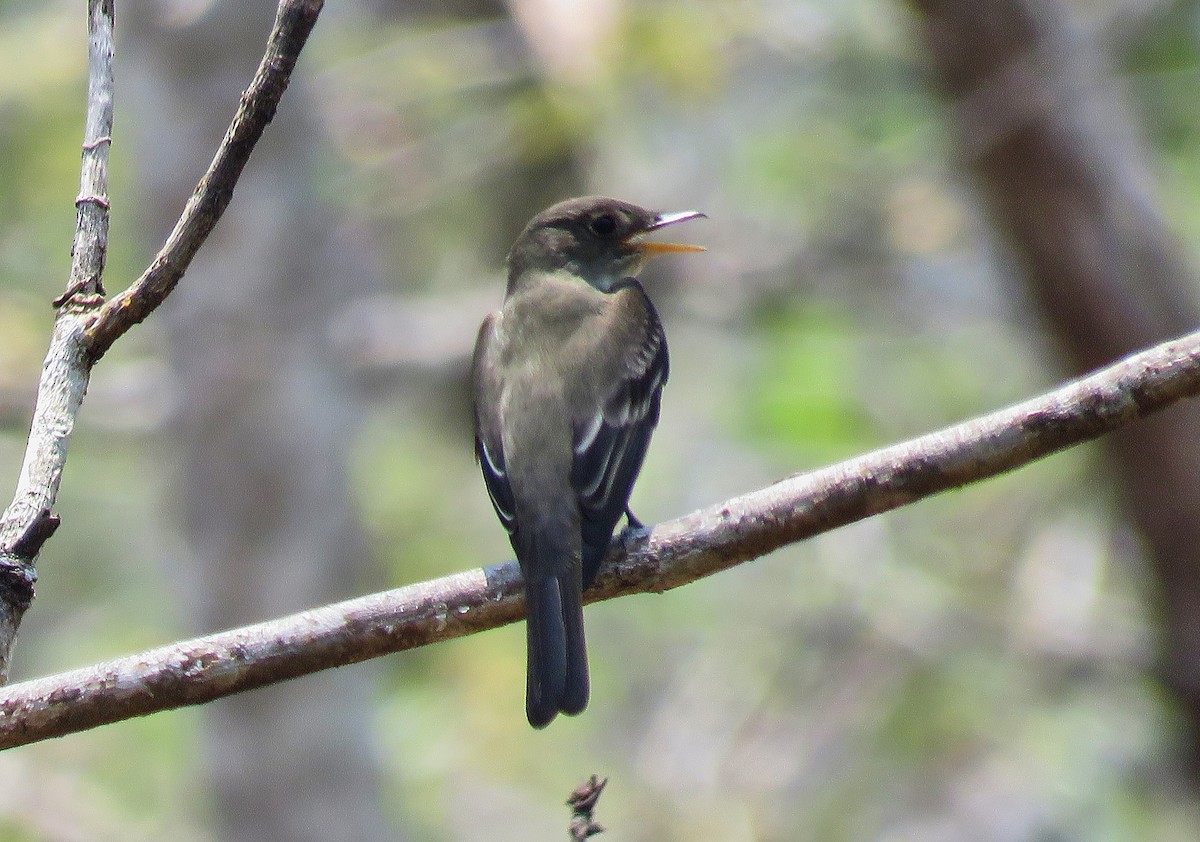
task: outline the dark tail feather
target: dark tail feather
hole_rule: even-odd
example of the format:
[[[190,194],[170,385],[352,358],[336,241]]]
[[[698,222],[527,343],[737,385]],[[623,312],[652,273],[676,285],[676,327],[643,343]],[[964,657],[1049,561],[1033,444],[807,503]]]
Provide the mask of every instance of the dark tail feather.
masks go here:
[[[529,723],[536,728],[545,727],[560,712],[573,716],[586,708],[589,696],[588,666],[584,632],[578,544],[572,549],[569,543],[553,539],[559,532],[542,533],[543,541],[532,533],[525,547],[523,570],[526,579],[528,661],[526,706]]]
[[[528,721],[535,728],[542,728],[549,724],[558,713],[567,675],[567,635],[564,626],[558,580],[551,577],[536,583],[526,583],[527,616],[527,693],[526,704]]]
[[[559,589],[565,633],[565,652],[566,658],[565,681],[558,708],[565,714],[576,715],[586,708],[589,698],[589,683],[588,664],[584,628],[582,596],[578,577],[565,573],[559,581]]]

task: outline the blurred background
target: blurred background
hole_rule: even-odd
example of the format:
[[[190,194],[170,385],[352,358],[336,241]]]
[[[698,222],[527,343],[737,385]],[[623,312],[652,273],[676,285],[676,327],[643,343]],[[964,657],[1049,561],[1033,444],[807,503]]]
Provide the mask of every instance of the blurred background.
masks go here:
[[[357,1],[328,4],[277,117],[248,167],[227,214],[166,306],[118,343],[95,372],[58,500],[63,526],[40,557],[38,598],[21,629],[13,680],[42,675],[178,639],[511,557],[472,459],[467,362],[479,320],[501,301],[507,245],[535,211],[570,194],[605,193],[663,210],[706,210],[687,236],[710,252],[663,261],[643,278],[663,315],[673,355],[662,421],[632,503],[647,524],[1002,406],[1200,321],[1195,271],[1200,217],[1200,4],[1194,0],[663,0]],[[124,723],[0,754],[0,838],[7,840],[518,840],[566,838],[568,792],[593,771],[612,778],[596,816],[620,840],[1193,840],[1200,832],[1200,413],[1186,406],[1101,443],[807,542],[663,596],[630,597],[587,609],[594,696],[587,714],[533,733],[523,718],[524,630],[518,625],[196,708]],[[86,85],[86,17],[80,2],[2,3],[0,16],[0,476],[15,482],[52,311],[68,273]],[[150,261],[208,162],[260,57],[275,4],[232,0],[131,0],[119,3],[108,290],[120,290]]]

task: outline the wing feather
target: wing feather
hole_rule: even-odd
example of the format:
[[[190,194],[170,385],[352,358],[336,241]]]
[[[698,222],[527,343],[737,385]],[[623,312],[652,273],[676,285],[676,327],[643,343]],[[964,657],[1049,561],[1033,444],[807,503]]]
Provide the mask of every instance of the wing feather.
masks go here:
[[[500,521],[511,537],[515,536],[517,527],[515,501],[508,474],[507,464],[503,448],[501,422],[495,414],[501,385],[498,380],[496,367],[488,362],[493,350],[497,313],[487,316],[480,329],[473,358],[473,380],[476,388],[474,412],[475,420],[475,448],[491,503]]]
[[[669,373],[669,360],[665,335],[658,314],[636,280],[627,279],[617,289],[634,287],[644,314],[644,324],[635,344],[627,348],[618,380],[611,391],[601,402],[601,409],[590,417],[573,419],[574,457],[570,480],[577,493],[581,513],[583,545],[583,580],[585,588],[594,579],[617,524],[626,511],[633,484],[642,465],[652,432],[659,420],[661,392]]]

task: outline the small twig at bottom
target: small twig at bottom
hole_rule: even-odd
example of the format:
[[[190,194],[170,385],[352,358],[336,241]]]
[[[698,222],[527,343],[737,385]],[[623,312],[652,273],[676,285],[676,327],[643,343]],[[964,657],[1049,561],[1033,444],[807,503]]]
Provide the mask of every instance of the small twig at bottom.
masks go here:
[[[602,778],[594,774],[573,791],[566,803],[572,809],[573,813],[569,828],[569,837],[572,842],[580,842],[605,831],[605,827],[594,821],[594,810],[599,798],[608,782],[608,778]]]

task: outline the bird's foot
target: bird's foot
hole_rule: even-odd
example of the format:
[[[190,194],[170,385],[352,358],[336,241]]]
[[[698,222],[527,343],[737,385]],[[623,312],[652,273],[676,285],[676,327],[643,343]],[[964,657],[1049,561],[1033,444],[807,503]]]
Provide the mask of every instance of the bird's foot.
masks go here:
[[[646,526],[628,510],[626,512],[627,524],[621,531],[618,536],[618,540],[622,547],[627,551],[631,548],[631,544],[644,537],[646,533]]]

